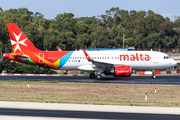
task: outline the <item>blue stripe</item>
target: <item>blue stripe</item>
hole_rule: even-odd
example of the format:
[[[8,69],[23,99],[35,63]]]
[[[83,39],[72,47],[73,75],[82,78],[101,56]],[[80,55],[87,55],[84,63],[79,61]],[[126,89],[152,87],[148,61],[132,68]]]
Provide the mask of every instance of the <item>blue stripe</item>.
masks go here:
[[[67,53],[67,54],[63,56],[64,59],[60,59],[59,63],[60,61],[58,69],[60,69],[63,65],[64,67],[64,64],[68,61],[68,57],[70,57],[71,56],[73,52],[69,52],[71,53]],[[67,59],[65,59],[65,58],[66,58]]]
[[[110,50],[127,50],[132,51],[136,49],[134,48],[97,48],[95,49],[85,49],[85,51],[97,51]]]

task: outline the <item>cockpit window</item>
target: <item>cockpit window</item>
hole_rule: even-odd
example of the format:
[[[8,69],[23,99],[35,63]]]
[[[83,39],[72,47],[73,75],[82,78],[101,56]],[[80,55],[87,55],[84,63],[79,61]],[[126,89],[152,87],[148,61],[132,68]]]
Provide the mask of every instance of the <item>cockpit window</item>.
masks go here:
[[[170,59],[170,57],[168,56],[164,56],[164,59]]]

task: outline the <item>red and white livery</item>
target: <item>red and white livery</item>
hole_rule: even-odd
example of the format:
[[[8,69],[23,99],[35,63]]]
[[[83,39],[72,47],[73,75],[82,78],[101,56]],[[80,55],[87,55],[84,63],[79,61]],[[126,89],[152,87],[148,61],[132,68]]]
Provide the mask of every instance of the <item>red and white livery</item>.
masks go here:
[[[57,47],[58,51],[42,51],[36,48],[15,23],[7,23],[7,25],[9,33],[13,51],[12,53],[6,53],[3,55],[5,58],[20,62],[27,64],[33,65],[46,68],[64,70],[76,70],[93,71],[90,75],[91,78],[101,79],[101,74],[103,73],[106,75],[113,75],[116,77],[129,77],[131,74],[132,70],[152,70],[153,74],[152,73],[152,78],[156,78],[155,73],[154,75],[154,70],[159,69],[165,69],[173,67],[177,65],[176,61],[170,58],[167,54],[159,52],[153,51],[120,51],[116,50],[116,51],[111,50],[107,51],[106,50],[98,51],[78,50],[80,51],[61,51],[59,47]],[[95,71],[97,71],[97,75],[94,74]]]

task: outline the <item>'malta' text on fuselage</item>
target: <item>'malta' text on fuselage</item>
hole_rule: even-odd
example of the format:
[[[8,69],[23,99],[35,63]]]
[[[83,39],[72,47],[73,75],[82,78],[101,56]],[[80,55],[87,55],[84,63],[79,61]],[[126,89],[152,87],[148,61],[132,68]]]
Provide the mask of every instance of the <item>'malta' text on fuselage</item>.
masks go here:
[[[141,61],[149,61],[150,60],[150,56],[148,54],[144,54],[146,55],[135,53],[137,54],[129,54],[131,55],[125,54],[120,54],[120,61],[124,60],[125,62],[125,60],[128,61],[136,61],[134,60]]]

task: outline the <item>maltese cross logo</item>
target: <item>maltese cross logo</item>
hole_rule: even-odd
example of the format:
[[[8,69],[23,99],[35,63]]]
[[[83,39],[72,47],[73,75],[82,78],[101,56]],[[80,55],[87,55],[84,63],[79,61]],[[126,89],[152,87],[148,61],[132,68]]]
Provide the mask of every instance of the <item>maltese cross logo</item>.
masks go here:
[[[15,45],[14,53],[18,49],[22,52],[20,46],[19,46],[20,44],[25,46],[28,46],[24,43],[27,39],[26,37],[24,40],[19,41],[22,33],[22,32],[19,35],[17,35],[13,32],[14,35],[16,40],[16,41],[13,40],[11,40],[11,43],[12,45]],[[16,44],[16,45],[15,44]]]

